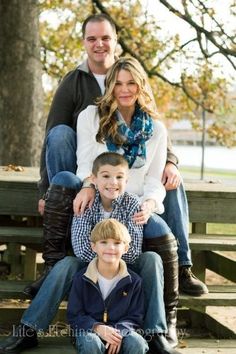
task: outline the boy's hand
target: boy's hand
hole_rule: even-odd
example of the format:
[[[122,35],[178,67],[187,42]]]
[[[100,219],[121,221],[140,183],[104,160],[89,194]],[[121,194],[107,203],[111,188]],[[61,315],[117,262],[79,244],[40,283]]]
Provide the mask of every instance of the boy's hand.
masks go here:
[[[74,213],[75,215],[79,215],[83,214],[85,210],[88,206],[89,209],[92,205],[94,201],[95,197],[95,192],[94,188],[82,188],[78,194],[77,193],[76,197],[73,202],[73,207]]]
[[[153,212],[154,212],[155,208],[156,205],[154,200],[150,199],[147,199],[141,206],[141,211],[138,212],[133,215],[133,220],[136,224],[141,225],[145,224],[148,220]]]
[[[118,345],[114,345],[107,343],[106,345],[106,349],[108,349],[107,354],[116,354],[120,352],[121,344],[121,343]]]
[[[166,164],[163,174],[162,178],[162,182],[165,187],[166,190],[170,190],[177,189],[180,185],[182,182],[182,178],[179,171],[176,166],[172,163],[171,164],[170,162]]]
[[[120,335],[119,330],[116,329],[112,327],[105,325],[96,325],[94,328],[94,332],[95,332],[104,340],[110,345],[112,345],[116,346],[120,345],[122,340],[122,336]]]

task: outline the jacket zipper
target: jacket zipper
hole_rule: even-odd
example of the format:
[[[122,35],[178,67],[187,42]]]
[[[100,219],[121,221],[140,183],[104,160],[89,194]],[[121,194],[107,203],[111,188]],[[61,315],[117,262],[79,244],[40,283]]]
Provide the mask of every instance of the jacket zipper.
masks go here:
[[[103,299],[102,294],[100,290],[93,281],[92,282],[89,278],[85,277],[84,276],[85,281],[88,281],[91,285],[95,287],[99,294],[100,294],[101,298],[103,301],[104,306],[103,319],[103,323],[107,323],[108,321],[108,306],[111,300],[111,297],[110,299],[107,304],[108,305],[106,305],[104,300]],[[121,281],[126,278],[127,277],[123,278],[122,277]],[[110,296],[112,292],[108,295]]]

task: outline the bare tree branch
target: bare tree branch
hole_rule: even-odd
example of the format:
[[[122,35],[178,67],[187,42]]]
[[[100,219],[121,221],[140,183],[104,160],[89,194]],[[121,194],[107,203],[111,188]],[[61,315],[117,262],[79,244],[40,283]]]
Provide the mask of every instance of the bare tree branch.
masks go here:
[[[213,34],[213,33],[207,30],[203,27],[198,25],[186,11],[185,15],[171,5],[168,1],[164,0],[159,0],[168,10],[177,16],[182,19],[190,25],[199,33],[204,34],[207,39],[208,40],[215,46],[218,48],[220,53],[225,56],[227,60],[229,60],[228,56],[231,56],[236,57],[236,50],[231,49],[226,46],[219,44]],[[234,69],[236,69],[236,65],[234,63],[233,65]],[[232,61],[230,61],[230,62],[232,66]]]

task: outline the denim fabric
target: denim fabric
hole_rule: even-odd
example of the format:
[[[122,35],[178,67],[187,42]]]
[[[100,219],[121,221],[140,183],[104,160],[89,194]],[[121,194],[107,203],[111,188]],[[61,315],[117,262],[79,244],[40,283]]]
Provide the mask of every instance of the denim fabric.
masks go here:
[[[78,191],[80,190],[82,186],[82,182],[79,177],[74,174],[74,173],[67,171],[63,171],[58,173],[52,178],[51,183],[51,184],[58,185],[68,188],[77,190]]]
[[[106,348],[103,342],[97,334],[93,333],[87,333],[86,335],[82,334],[78,335],[76,341],[76,346],[79,354],[102,354],[106,352]],[[144,338],[142,338],[139,334],[135,332],[131,332],[128,336],[123,337],[122,341],[121,350],[118,352],[121,354],[144,354],[148,351],[148,347],[147,343]]]
[[[187,200],[183,185],[182,185],[176,190],[167,191],[167,192],[164,202],[165,212],[161,216],[161,217],[169,227],[176,238],[178,243],[178,249],[179,265],[192,265],[191,258],[191,254],[188,241],[188,227],[189,221]],[[53,177],[60,171],[69,171],[75,174],[76,168],[76,134],[73,129],[65,125],[58,125],[50,130],[47,137],[46,160],[49,182],[51,182]],[[159,223],[159,227],[157,232],[165,232],[166,225]],[[148,226],[146,237],[150,237],[152,234],[151,226]],[[63,180],[58,184],[63,185]],[[68,185],[67,185],[68,188],[74,188]],[[56,184],[55,180],[52,181]],[[63,178],[66,176],[60,176]]]
[[[156,214],[152,214],[147,223],[147,224],[144,225],[143,231],[143,235],[144,239],[148,239],[153,238],[164,236],[172,232],[166,223],[160,216]]]
[[[73,129],[66,125],[61,124],[54,127],[50,130],[47,136],[46,143],[46,164],[49,182],[50,183],[52,182],[52,178],[60,171],[68,171],[76,173],[76,133]]]
[[[68,256],[56,263],[52,270],[50,272],[45,280],[36,296],[28,308],[24,313],[21,322],[26,325],[37,330],[46,330],[49,326],[55,316],[57,312],[61,302],[69,293],[72,284],[72,280],[75,273],[79,270],[88,265],[74,257]]]
[[[145,252],[140,255],[134,263],[127,266],[132,270],[139,274],[142,279],[145,301],[145,312],[144,325],[143,327],[146,334],[151,333],[165,333],[167,328],[165,314],[165,308],[163,296],[164,283],[163,270],[163,266],[161,258],[159,255],[153,252]]]
[[[191,253],[188,240],[189,230],[189,221],[188,206],[186,194],[182,183],[179,188],[171,191],[167,191],[166,196],[164,202],[165,212],[161,216],[169,226],[172,232],[175,236],[177,240],[178,245],[178,249],[179,265],[192,265],[191,257]]]

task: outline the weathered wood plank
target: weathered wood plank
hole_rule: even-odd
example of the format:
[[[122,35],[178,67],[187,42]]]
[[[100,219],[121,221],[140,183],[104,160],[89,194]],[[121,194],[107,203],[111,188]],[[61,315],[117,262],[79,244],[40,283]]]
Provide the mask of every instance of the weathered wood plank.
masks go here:
[[[196,297],[183,294],[181,294],[179,301],[179,305],[194,309],[200,310],[200,308],[204,311],[203,307],[206,306],[236,306],[236,294],[231,292],[227,292],[223,293],[212,293],[201,295],[200,297]]]
[[[189,235],[189,243],[192,250],[196,250],[215,251],[236,251],[236,235],[230,235],[202,234],[196,234],[194,233]]]
[[[207,252],[206,259],[206,266],[207,268],[233,282],[236,282],[236,261],[229,258],[224,255],[220,254],[216,252]]]
[[[0,229],[0,243],[9,242],[13,242],[25,244],[32,243],[41,244],[43,240],[43,231],[41,227],[15,227],[1,226]]]
[[[45,353],[56,354],[76,354],[77,352],[70,342],[70,338],[69,337],[61,336],[63,337],[59,337],[41,338],[39,340],[39,346],[35,348],[29,349],[27,349],[27,353],[31,354],[32,353],[47,354]]]
[[[233,186],[222,183],[209,183],[191,180],[185,183],[185,186],[189,203],[190,215],[190,221],[195,222],[216,222],[235,223],[236,197],[236,186]],[[39,178],[38,168],[25,168],[24,172],[3,171],[0,167],[0,214],[5,215],[38,215],[37,208],[38,197],[37,182]]]
[[[186,339],[181,339],[177,350],[181,353],[186,354],[200,354],[204,353],[211,354],[220,354],[218,353],[227,354],[235,354],[236,350],[236,341],[228,339],[229,340],[206,339],[202,338],[190,338]],[[28,354],[43,354],[47,353],[58,354],[76,354],[76,350],[70,343],[70,339],[67,337],[45,337],[39,339],[39,346],[36,348],[26,350]]]

